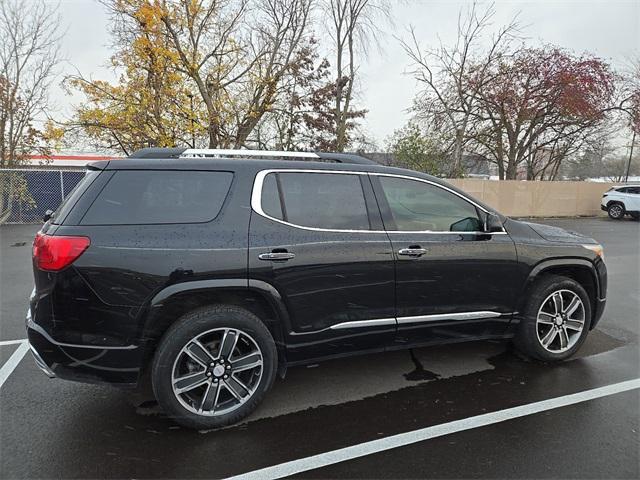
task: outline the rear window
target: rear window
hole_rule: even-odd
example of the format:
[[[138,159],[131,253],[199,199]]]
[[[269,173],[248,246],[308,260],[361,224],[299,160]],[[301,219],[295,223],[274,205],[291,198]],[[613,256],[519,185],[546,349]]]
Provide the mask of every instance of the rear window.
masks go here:
[[[122,170],[116,172],[93,203],[81,221],[82,225],[103,225],[193,223],[207,222],[215,218],[221,210],[231,185],[233,174],[229,172],[189,171],[134,171]]]

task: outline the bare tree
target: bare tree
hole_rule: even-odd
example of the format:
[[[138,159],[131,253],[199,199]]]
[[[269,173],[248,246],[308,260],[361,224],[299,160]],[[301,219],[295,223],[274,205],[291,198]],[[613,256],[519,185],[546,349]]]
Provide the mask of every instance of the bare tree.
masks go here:
[[[311,0],[261,0],[256,7],[259,20],[254,31],[255,41],[251,42],[252,58],[256,59],[247,80],[241,83],[243,91],[240,96],[242,104],[239,112],[234,142],[235,147],[243,147],[265,113],[271,112],[277,99],[287,90],[288,84],[287,80],[294,76],[301,66],[307,62],[308,53],[307,48],[311,39],[310,30],[306,27],[309,23]]]
[[[73,89],[84,94],[84,100],[75,106],[72,119],[65,124],[65,138],[77,142],[83,138],[90,140],[94,148],[116,150],[128,155],[141,148],[148,147],[172,147],[178,145],[190,145],[195,149],[195,138],[204,136],[204,129],[199,120],[203,116],[202,108],[196,109],[193,100],[195,87],[174,69],[174,57],[163,28],[163,24],[148,3],[138,1],[100,0],[110,15],[110,28],[112,53],[110,65],[119,80],[113,83],[78,73],[65,77],[63,84],[70,93]]]
[[[389,3],[385,0],[323,0],[322,5],[323,12],[328,21],[329,33],[334,47],[335,69],[335,78],[334,99],[335,147],[336,151],[343,151],[347,145],[347,134],[349,127],[349,120],[353,118],[352,111],[355,91],[354,86],[358,69],[358,54],[366,54],[370,44],[377,44],[381,25],[390,20],[390,12]]]
[[[249,136],[265,113],[272,108],[283,79],[298,60],[298,54],[306,35],[310,35],[307,25],[309,18],[310,0],[161,0],[158,12],[176,56],[176,68],[193,81],[206,109],[208,121],[207,126],[210,147],[245,146]]]
[[[29,153],[48,153],[47,135],[33,125],[35,121],[45,119],[47,112],[49,87],[54,77],[56,65],[60,62],[59,45],[59,18],[55,9],[50,7],[42,0],[29,2],[22,0],[0,0],[0,168],[13,167],[22,163]],[[15,201],[30,204],[34,203],[26,187],[26,181],[21,174],[14,172],[4,172],[0,177],[0,225],[10,216],[12,207]]]
[[[61,59],[59,45],[61,34],[59,26],[60,20],[56,8],[52,7],[43,0],[0,0],[0,167],[7,167],[19,164],[30,153],[42,146],[43,135],[41,131],[34,127],[34,121],[46,119],[49,103],[49,88],[55,76],[55,69]]]
[[[640,58],[635,58],[623,74],[619,80],[618,97],[616,100],[617,107],[615,108],[622,113],[626,123],[631,131],[631,139],[625,177],[628,180],[630,172],[636,138],[640,131]]]
[[[456,43],[450,47],[441,43],[437,48],[423,50],[416,37],[415,30],[411,27],[409,40],[400,40],[403,47],[413,64],[411,73],[424,88],[416,100],[414,109],[418,117],[435,122],[440,130],[448,133],[452,140],[452,174],[460,173],[464,147],[468,139],[468,133],[474,112],[478,105],[479,93],[489,80],[489,68],[507,54],[512,41],[518,37],[520,27],[516,19],[498,30],[490,39],[489,47],[485,50],[480,49],[495,12],[493,4],[480,13],[474,3],[466,13],[461,11],[458,18]]]

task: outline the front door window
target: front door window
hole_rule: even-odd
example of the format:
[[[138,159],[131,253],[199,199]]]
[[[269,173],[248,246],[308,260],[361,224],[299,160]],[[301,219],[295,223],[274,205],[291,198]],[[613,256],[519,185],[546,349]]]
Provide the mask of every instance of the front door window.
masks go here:
[[[380,180],[395,226],[391,230],[406,231],[426,231],[437,232],[460,231],[481,231],[481,223],[476,207],[462,198],[442,188],[423,182],[395,177],[380,176]]]

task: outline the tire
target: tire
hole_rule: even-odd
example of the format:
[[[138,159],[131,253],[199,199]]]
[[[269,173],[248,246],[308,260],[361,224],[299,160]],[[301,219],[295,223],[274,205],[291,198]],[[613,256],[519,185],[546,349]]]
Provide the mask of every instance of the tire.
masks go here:
[[[611,202],[607,207],[607,212],[610,218],[615,220],[619,220],[623,218],[625,214],[625,210],[624,205],[618,202]]]
[[[522,352],[535,359],[547,362],[561,361],[572,356],[580,347],[586,338],[590,327],[591,319],[591,302],[584,288],[579,283],[567,277],[550,275],[542,277],[533,287],[528,294],[528,299],[515,338],[516,347]],[[562,296],[562,309],[555,307],[559,306],[558,293]],[[554,312],[564,310],[566,314],[560,313],[559,318]],[[575,307],[574,311],[566,312]],[[576,304],[572,303],[576,299]]]
[[[640,212],[631,212],[630,214],[633,220],[637,220],[636,221],[640,220]]]
[[[277,353],[274,341],[269,331],[257,316],[239,307],[223,305],[216,305],[202,308],[188,313],[175,322],[164,335],[154,355],[151,374],[153,390],[158,403],[169,416],[182,426],[197,429],[214,429],[236,423],[253,411],[263,399],[275,379],[277,364]]]

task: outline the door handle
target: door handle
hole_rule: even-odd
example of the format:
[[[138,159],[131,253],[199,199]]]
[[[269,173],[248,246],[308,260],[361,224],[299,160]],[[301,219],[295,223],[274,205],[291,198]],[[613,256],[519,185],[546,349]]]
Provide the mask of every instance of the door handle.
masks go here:
[[[411,247],[400,249],[398,252],[399,255],[406,256],[419,257],[427,253],[427,249],[425,249],[419,246],[409,246]]]
[[[295,254],[289,252],[283,251],[285,252],[272,252],[259,254],[258,257],[260,260],[269,261],[284,261],[295,258]]]

